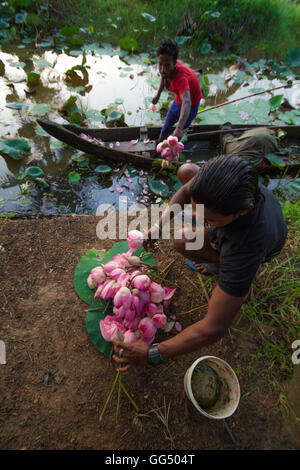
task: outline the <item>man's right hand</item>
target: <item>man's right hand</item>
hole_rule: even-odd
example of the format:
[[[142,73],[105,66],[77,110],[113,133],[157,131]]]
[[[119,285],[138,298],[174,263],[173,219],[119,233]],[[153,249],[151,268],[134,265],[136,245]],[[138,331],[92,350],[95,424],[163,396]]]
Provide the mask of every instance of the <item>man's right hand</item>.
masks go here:
[[[156,105],[159,100],[159,96],[155,96],[152,101],[152,104],[155,105]]]

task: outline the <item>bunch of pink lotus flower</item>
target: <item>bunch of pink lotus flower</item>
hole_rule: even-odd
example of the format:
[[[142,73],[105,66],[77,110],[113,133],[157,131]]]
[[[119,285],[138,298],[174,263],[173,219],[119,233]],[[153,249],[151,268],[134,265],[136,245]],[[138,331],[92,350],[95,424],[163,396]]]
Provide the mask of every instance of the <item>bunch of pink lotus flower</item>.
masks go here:
[[[176,160],[180,153],[184,148],[184,144],[180,142],[179,142],[177,137],[171,135],[165,140],[157,145],[156,151],[166,158],[169,164]]]
[[[172,289],[162,286],[151,279],[148,266],[143,263],[140,257],[131,255],[143,244],[143,234],[137,230],[129,231],[127,240],[130,249],[126,253],[118,254],[110,261],[103,265],[92,269],[88,278],[88,286],[92,289],[96,288],[94,299],[112,299],[114,316],[108,314],[100,323],[100,328],[103,338],[108,341],[115,339],[130,343],[140,339],[149,344],[153,342],[157,329],[167,327],[167,318],[164,312],[164,308],[168,308],[176,289]]]

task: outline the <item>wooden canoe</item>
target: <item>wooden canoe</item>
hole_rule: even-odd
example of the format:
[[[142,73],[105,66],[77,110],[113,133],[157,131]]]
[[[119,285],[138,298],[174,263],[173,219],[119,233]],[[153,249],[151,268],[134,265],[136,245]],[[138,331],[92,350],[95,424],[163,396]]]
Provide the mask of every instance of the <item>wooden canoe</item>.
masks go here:
[[[112,163],[127,162],[132,164],[137,167],[151,169],[153,165],[153,161],[162,160],[155,150],[156,146],[156,141],[161,133],[161,127],[157,126],[143,127],[130,127],[104,128],[100,129],[80,127],[76,125],[68,124],[61,125],[51,121],[37,119],[38,124],[48,133],[59,140],[77,149],[89,154],[95,155],[102,159]],[[218,142],[220,136],[219,125],[197,125],[189,127],[187,135],[188,140],[201,141],[201,140]],[[280,129],[284,130],[286,134],[286,139],[291,139],[297,143],[300,149],[300,126],[281,126]],[[296,160],[290,160],[286,159],[284,169],[289,166],[291,170],[300,170],[300,154]],[[232,128],[235,132],[262,126],[256,125],[232,125]],[[97,144],[80,137],[81,133],[103,141],[105,145]],[[272,166],[271,173],[283,170]],[[263,126],[270,127],[279,128],[278,126]],[[137,141],[134,145],[130,141]]]

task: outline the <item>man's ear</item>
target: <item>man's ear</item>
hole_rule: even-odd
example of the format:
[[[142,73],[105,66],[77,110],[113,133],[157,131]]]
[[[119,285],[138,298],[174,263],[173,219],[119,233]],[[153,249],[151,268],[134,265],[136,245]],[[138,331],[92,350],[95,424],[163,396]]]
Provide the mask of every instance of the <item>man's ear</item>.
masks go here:
[[[250,204],[243,209],[240,213],[240,216],[243,216],[247,214],[251,211],[253,210],[254,206],[254,204],[252,203]]]

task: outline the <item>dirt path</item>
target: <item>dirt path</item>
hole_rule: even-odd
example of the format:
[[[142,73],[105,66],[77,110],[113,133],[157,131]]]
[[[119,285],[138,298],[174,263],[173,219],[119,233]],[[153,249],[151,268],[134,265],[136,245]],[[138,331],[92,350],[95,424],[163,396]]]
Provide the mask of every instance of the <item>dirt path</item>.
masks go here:
[[[224,358],[233,368],[238,369],[243,354],[252,350],[260,343],[261,337],[245,317],[240,321],[238,329],[250,331],[250,335],[228,334],[215,345],[154,368],[149,367],[133,369],[122,378],[140,408],[141,416],[137,416],[127,400],[122,400],[120,422],[115,424],[115,407],[110,404],[103,422],[98,423],[98,417],[115,376],[115,370],[108,360],[97,351],[89,339],[85,326],[85,305],[77,296],[73,286],[74,270],[81,256],[90,248],[109,249],[114,242],[97,240],[95,229],[97,220],[94,216],[82,217],[66,217],[38,220],[4,220],[0,222],[0,243],[4,249],[0,254],[1,281],[0,338],[6,343],[7,365],[0,365],[0,449],[194,449],[289,449],[300,448],[286,427],[278,403],[278,393],[269,390],[264,376],[254,377],[241,370],[240,379],[242,398],[236,413],[227,422],[232,438],[223,421],[216,422],[199,417],[190,405],[184,393],[183,380],[186,369],[199,356],[209,354]],[[173,258],[177,258],[165,282],[181,287],[175,297],[175,313],[183,312],[199,305],[196,274],[187,268],[184,260],[171,249],[169,243],[164,241],[154,253],[158,265],[162,270]],[[164,400],[170,407],[168,427],[164,426],[153,410],[163,406]],[[184,327],[201,318],[198,311],[181,319]],[[270,366],[266,360],[264,367]]]

